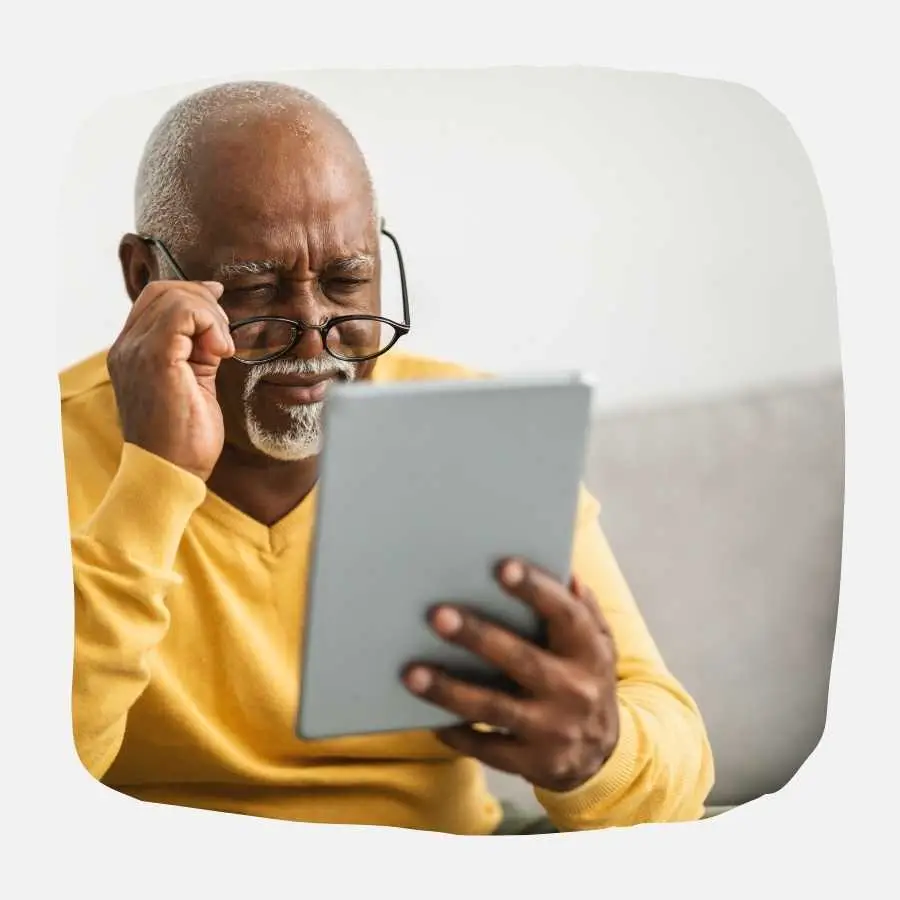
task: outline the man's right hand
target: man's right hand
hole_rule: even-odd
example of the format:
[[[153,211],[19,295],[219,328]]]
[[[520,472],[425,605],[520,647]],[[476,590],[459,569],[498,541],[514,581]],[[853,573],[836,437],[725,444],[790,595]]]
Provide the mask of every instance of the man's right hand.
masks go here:
[[[223,286],[215,282],[155,281],[147,285],[136,300],[123,329],[108,353],[108,366],[119,412],[124,439],[207,481],[220,455],[224,441],[224,421],[216,396],[215,379],[220,362],[235,353],[226,315],[218,302]]]

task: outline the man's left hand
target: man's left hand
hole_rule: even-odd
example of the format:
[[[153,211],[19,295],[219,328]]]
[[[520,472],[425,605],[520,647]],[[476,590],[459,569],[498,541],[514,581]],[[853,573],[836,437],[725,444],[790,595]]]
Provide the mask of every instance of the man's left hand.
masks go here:
[[[420,662],[408,668],[404,678],[407,688],[422,698],[459,716],[466,724],[438,731],[438,737],[449,747],[466,756],[475,757],[490,767],[522,776],[536,787],[563,793],[579,787],[597,773],[616,747],[619,727],[616,688],[616,653],[610,630],[590,590],[573,578],[568,588],[535,567],[513,559],[500,567],[497,578],[510,595],[531,606],[547,625],[547,650],[543,649],[463,609],[442,605],[431,614],[431,625],[441,638],[467,649],[500,670],[525,690],[522,698],[470,684]],[[499,728],[501,732],[483,732],[472,728],[473,723]]]

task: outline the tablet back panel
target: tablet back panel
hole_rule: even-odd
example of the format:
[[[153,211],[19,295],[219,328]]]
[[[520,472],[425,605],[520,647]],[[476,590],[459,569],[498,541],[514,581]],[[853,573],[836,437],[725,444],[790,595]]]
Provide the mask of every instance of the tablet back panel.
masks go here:
[[[503,684],[485,664],[434,636],[425,621],[429,610],[440,602],[465,603],[516,632],[541,641],[541,627],[529,607],[502,592],[492,576],[497,560],[510,554],[528,558],[563,579],[567,579],[590,408],[590,387],[577,375],[456,382],[426,382],[335,386],[327,401],[312,563],[305,623],[298,735],[306,739],[436,728],[455,723],[454,717],[408,693],[399,678],[410,661],[432,661],[459,675],[486,684]]]

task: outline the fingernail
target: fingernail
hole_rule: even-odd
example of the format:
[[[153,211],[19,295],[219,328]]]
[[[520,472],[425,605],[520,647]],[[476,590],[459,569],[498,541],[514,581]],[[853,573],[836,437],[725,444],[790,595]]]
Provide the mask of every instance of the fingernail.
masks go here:
[[[220,282],[207,281],[202,283],[206,288],[212,292],[217,299],[221,296],[224,291],[224,287]]]
[[[504,566],[502,576],[505,583],[510,586],[515,586],[519,584],[524,580],[525,574],[524,566],[519,561],[511,561]]]
[[[436,631],[445,636],[450,636],[458,632],[463,627],[463,619],[459,612],[454,609],[445,607],[437,610],[434,614],[432,620],[432,625]]]
[[[426,668],[415,668],[406,674],[405,680],[408,688],[415,693],[421,693],[427,690],[432,682],[432,675]]]

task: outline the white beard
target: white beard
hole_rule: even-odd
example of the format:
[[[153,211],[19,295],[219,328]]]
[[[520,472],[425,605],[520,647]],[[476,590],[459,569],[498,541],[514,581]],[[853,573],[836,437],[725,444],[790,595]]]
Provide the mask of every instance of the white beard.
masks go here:
[[[324,401],[307,404],[278,404],[278,408],[287,415],[289,420],[286,426],[276,431],[265,428],[254,410],[255,392],[260,379],[273,375],[318,375],[327,374],[342,375],[344,380],[351,381],[357,376],[357,365],[324,354],[316,359],[305,360],[290,356],[284,357],[252,367],[243,390],[243,401],[246,430],[250,441],[257,450],[272,458],[285,461],[297,461],[316,456],[320,451],[322,435],[322,416]]]

